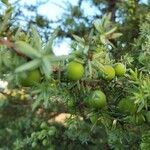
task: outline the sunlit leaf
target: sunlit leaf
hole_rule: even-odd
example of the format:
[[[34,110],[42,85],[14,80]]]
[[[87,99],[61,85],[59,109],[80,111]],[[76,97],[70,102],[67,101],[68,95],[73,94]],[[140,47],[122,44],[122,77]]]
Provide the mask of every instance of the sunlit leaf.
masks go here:
[[[41,39],[40,36],[37,31],[35,27],[35,26],[32,25],[31,27],[32,37],[32,45],[35,49],[40,50],[42,49],[41,43]]]
[[[102,32],[100,28],[100,20],[96,20],[93,22],[94,26],[98,32]]]
[[[111,35],[111,39],[115,39],[123,35],[121,34],[123,33],[115,33]]]
[[[83,43],[81,44],[85,43],[85,40],[84,39],[79,37],[79,36],[73,34],[72,37],[73,35],[74,39],[80,43]]]
[[[45,48],[44,49],[44,54],[54,54],[52,46],[53,44],[53,42],[56,37],[58,33],[58,30],[55,30],[53,34],[51,36],[46,44]]]
[[[114,33],[117,29],[117,27],[115,27],[113,28],[104,34],[107,35]]]
[[[8,6],[10,6],[10,4],[8,0],[1,0],[1,2]]]

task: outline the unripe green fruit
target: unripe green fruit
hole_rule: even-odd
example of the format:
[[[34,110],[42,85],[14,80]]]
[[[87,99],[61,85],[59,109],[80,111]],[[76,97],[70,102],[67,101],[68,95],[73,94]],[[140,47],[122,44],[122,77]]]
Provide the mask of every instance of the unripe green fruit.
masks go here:
[[[103,78],[106,80],[112,80],[115,76],[115,71],[113,67],[109,65],[106,65],[99,71],[103,73]]]
[[[150,111],[146,112],[146,120],[149,124],[150,122]]]
[[[35,143],[34,141],[31,146],[33,147],[31,148],[35,148],[37,145],[36,141]]]
[[[40,135],[39,133],[38,138],[40,140],[44,139],[44,137],[41,133]]]
[[[84,69],[83,65],[77,62],[70,62],[67,67],[67,72],[66,73],[69,80],[71,80],[75,81],[79,80],[83,77],[84,73]]]
[[[52,126],[49,128],[48,135],[51,136],[55,135],[56,131],[56,127]]]
[[[19,78],[21,85],[26,87],[31,86],[35,83],[39,83],[41,80],[41,74],[39,70],[37,69],[31,71],[25,72],[20,73]]]
[[[47,130],[43,129],[40,133],[39,131],[38,139],[41,140],[45,138],[47,134]]]
[[[124,64],[120,63],[116,63],[114,67],[116,76],[121,77],[119,76],[124,76],[126,72],[126,66]]]
[[[93,108],[97,108],[97,109],[105,107],[107,103],[106,100],[106,96],[102,91],[98,90],[94,91],[93,91],[89,97],[88,101],[88,105]]]
[[[42,122],[40,126],[41,129],[46,129],[48,127],[46,122]]]
[[[42,142],[43,147],[44,146],[47,146],[49,143],[45,138]]]
[[[31,134],[31,138],[35,138],[36,136],[36,132],[34,132]]]
[[[137,106],[135,105],[133,100],[131,99],[123,98],[123,99],[119,101],[118,107],[119,111],[125,114],[132,114],[136,113],[137,109]]]
[[[45,137],[47,134],[47,130],[45,129],[44,128],[41,132],[41,134]]]

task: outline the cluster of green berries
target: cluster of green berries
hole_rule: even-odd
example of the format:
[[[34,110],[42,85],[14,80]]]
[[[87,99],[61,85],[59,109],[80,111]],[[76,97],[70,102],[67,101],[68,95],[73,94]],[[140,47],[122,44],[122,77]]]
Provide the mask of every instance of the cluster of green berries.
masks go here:
[[[54,126],[47,126],[49,125],[45,122],[42,122],[40,126],[40,130],[32,133],[31,135],[31,139],[32,143],[31,144],[32,148],[43,147],[51,147],[51,150],[53,146],[52,141],[52,140],[56,134],[56,127]]]

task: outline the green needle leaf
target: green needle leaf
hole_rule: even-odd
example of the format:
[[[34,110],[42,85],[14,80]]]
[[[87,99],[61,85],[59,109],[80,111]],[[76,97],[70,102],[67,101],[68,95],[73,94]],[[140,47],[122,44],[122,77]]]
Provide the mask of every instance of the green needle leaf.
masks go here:
[[[41,56],[41,54],[35,49],[25,42],[21,41],[17,41],[15,44],[17,48],[17,51],[31,58],[40,58]]]
[[[32,43],[33,47],[37,49],[37,50],[41,50],[42,49],[41,44],[41,40],[40,36],[37,31],[35,27],[35,26],[32,25],[31,27],[31,31],[33,36],[32,39]]]
[[[35,69],[38,67],[39,67],[39,66],[41,63],[41,59],[37,59],[33,60],[27,63],[22,65],[17,68],[16,69],[15,71],[16,73],[21,72],[28,70]]]
[[[48,58],[51,62],[62,61],[66,60],[68,57],[67,55],[59,56],[55,56],[49,55],[47,56]]]
[[[51,62],[49,58],[50,57],[45,56],[44,58],[43,56],[42,63],[42,69],[47,79],[49,79],[52,71]]]
[[[55,54],[53,52],[53,47],[52,49],[53,42],[57,35],[58,31],[57,29],[56,29],[49,39],[44,49],[44,54],[53,54],[51,55]]]

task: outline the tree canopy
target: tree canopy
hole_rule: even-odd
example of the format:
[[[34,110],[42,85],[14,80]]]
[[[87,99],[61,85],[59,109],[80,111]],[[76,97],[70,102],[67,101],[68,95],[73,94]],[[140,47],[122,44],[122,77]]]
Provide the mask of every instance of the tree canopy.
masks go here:
[[[64,2],[64,14],[60,15],[56,20],[50,20],[49,18],[38,13],[38,9],[42,4],[46,4],[49,1],[39,1],[34,5],[21,5],[18,1],[0,0],[0,79],[7,82],[9,86],[0,89],[0,149],[5,150],[30,150],[34,149],[39,150],[43,149],[50,150],[78,150],[76,149],[103,150],[122,150],[131,149],[135,150],[139,149],[144,150],[148,150],[150,146],[150,53],[150,2],[144,3],[139,0],[78,0],[76,5],[72,5],[68,2]],[[53,46],[56,40],[66,38],[71,39],[71,52],[67,55],[57,56],[55,55]],[[88,9],[85,5],[90,6],[93,10],[91,15],[87,14]],[[31,12],[31,16],[26,16],[25,11]]]

